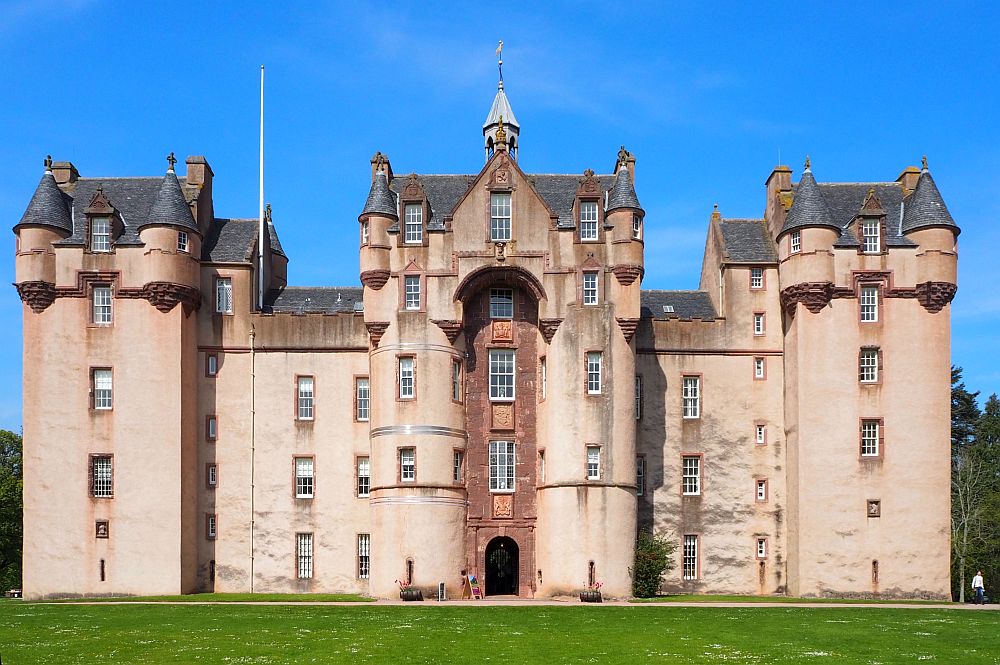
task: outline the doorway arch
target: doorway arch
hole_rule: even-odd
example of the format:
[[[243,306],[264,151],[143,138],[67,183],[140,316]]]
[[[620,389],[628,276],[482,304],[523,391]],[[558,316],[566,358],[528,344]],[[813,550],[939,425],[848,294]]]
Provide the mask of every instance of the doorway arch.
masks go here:
[[[488,544],[485,553],[485,569],[486,595],[518,595],[519,567],[519,549],[517,544],[511,537],[501,536],[493,538]]]

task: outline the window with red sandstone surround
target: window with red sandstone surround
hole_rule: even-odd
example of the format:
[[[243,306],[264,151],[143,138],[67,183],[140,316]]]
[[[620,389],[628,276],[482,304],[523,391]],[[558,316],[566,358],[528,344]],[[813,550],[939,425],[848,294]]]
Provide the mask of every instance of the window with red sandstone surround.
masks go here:
[[[399,379],[398,390],[398,395],[400,399],[413,399],[415,394],[414,361],[414,357],[399,357],[398,362],[398,375]]]
[[[682,390],[683,418],[691,419],[700,417],[700,377],[694,376],[684,376],[682,380]]]
[[[301,376],[297,378],[297,420],[313,420],[315,414],[314,405],[314,378],[311,376]]]
[[[859,357],[859,381],[862,383],[877,383],[879,379],[879,349],[876,347],[864,347],[860,350]]]
[[[515,370],[515,351],[508,349],[491,349],[489,353],[489,378],[490,400],[497,401],[512,401],[515,396],[514,374]]]
[[[764,269],[761,267],[752,267],[750,270],[750,289],[762,289],[764,286]]]
[[[314,496],[315,485],[314,468],[314,457],[297,457],[294,459],[295,473],[295,498],[300,499],[312,499]]]
[[[355,380],[355,419],[360,422],[365,422],[369,420],[370,397],[370,383],[368,377],[357,377]]]
[[[701,494],[701,464],[702,460],[701,456],[695,455],[686,455],[682,457],[682,494],[686,496],[696,496]]]
[[[492,242],[506,242],[511,240],[511,214],[512,210],[511,201],[511,193],[491,193],[491,232],[490,237]]]
[[[90,484],[91,496],[97,498],[113,498],[113,457],[110,455],[99,454],[90,456],[89,465]]]
[[[859,299],[860,311],[860,320],[863,322],[878,322],[878,307],[879,291],[878,287],[872,286],[862,286],[860,289]]]
[[[313,533],[296,533],[296,540],[297,568],[297,579],[311,579],[313,576]]]
[[[96,285],[92,287],[92,322],[96,325],[111,325],[112,321],[112,289],[110,285]]]
[[[404,278],[404,287],[405,295],[404,306],[406,310],[420,310],[420,275],[406,275]]]
[[[370,492],[371,483],[370,466],[370,461],[369,457],[365,456],[357,458],[357,496],[360,498],[368,497]]]
[[[111,410],[113,407],[113,387],[112,370],[109,368],[92,369],[92,408],[96,410]]]
[[[595,201],[580,201],[580,227],[579,236],[581,241],[598,241],[598,203]]]
[[[682,575],[684,580],[694,580],[698,579],[699,573],[699,535],[687,534],[683,537],[682,560]]]
[[[233,294],[232,279],[229,277],[218,277],[215,282],[216,288],[216,313],[233,314]]]
[[[756,540],[756,559],[767,559],[767,538],[763,537],[757,537]]]
[[[598,304],[598,274],[595,272],[584,272],[582,276],[582,293],[584,305],[594,305]]]
[[[404,208],[404,243],[420,244],[423,240],[423,208],[421,203],[407,203]]]
[[[509,492],[514,490],[515,460],[514,441],[490,441],[489,446],[489,480],[491,492]]]
[[[587,460],[587,480],[600,480],[600,454],[601,450],[599,446],[587,446],[586,450]]]
[[[862,457],[879,457],[881,454],[881,441],[882,435],[880,419],[864,419],[861,423],[861,431],[860,452]]]
[[[768,483],[767,479],[756,479],[756,492],[755,497],[757,502],[762,503],[767,502],[768,498]]]
[[[592,351],[586,353],[587,385],[587,393],[590,395],[598,395],[602,393],[602,353],[598,351]]]
[[[370,573],[370,534],[358,534],[358,579],[369,579]]]
[[[415,448],[402,448],[400,451],[400,480],[404,482],[415,482]]]
[[[762,312],[755,312],[753,315],[753,334],[759,336],[765,334],[765,314]]]

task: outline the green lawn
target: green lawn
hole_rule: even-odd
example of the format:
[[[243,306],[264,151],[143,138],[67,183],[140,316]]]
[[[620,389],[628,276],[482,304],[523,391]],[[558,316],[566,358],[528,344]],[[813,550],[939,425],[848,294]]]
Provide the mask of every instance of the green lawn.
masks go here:
[[[0,656],[4,665],[74,663],[496,663],[716,663],[859,663],[888,665],[894,663],[996,663],[1000,653],[1000,613],[985,611],[861,608],[714,608],[559,606],[490,607],[446,606],[335,606],[49,605],[5,602],[0,605]]]
[[[72,598],[60,599],[47,602],[120,602],[124,601],[133,602],[195,602],[374,602],[373,598],[352,594],[261,594],[239,593],[202,593],[198,594],[158,596],[100,597],[94,598]]]
[[[802,598],[782,596],[721,595],[676,594],[651,598],[633,598],[629,602],[638,603],[703,603],[724,602],[755,603],[799,603],[822,604],[836,603],[841,604],[897,604],[938,605],[951,603],[946,600],[933,601],[929,600],[882,599],[876,600],[829,598]]]

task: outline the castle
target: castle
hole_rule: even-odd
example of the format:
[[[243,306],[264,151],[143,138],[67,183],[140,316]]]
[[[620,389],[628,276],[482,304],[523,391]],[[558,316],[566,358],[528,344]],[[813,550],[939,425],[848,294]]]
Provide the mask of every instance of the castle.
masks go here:
[[[165,176],[86,179],[71,163],[48,160],[37,190],[16,227],[16,287],[24,305],[24,588],[26,597],[217,592],[352,592],[394,597],[398,582],[459,596],[468,575],[478,575],[488,595],[551,597],[602,583],[605,596],[628,596],[637,528],[652,529],[678,545],[663,590],[711,593],[949,597],[949,420],[950,302],[956,290],[957,229],[926,166],[905,168],[894,182],[818,183],[808,164],[796,184],[788,167],[776,166],[767,179],[763,218],[710,216],[699,291],[642,290],[645,225],[670,223],[646,218],[634,185],[642,179],[633,155],[622,147],[608,174],[528,174],[517,163],[521,129],[501,83],[482,130],[485,165],[471,175],[396,175],[387,155],[371,159],[371,190],[358,218],[360,287],[288,287],[287,258],[269,214],[259,219],[217,218],[212,204],[213,171],[204,157],[189,157],[181,177],[171,156]]]

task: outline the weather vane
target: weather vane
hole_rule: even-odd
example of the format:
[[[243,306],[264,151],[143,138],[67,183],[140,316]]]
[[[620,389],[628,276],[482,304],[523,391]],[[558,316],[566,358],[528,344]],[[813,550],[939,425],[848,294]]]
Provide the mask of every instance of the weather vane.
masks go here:
[[[503,63],[502,58],[502,54],[503,42],[501,39],[496,50],[496,54],[498,58],[498,66],[500,82],[502,83],[502,65]]]

